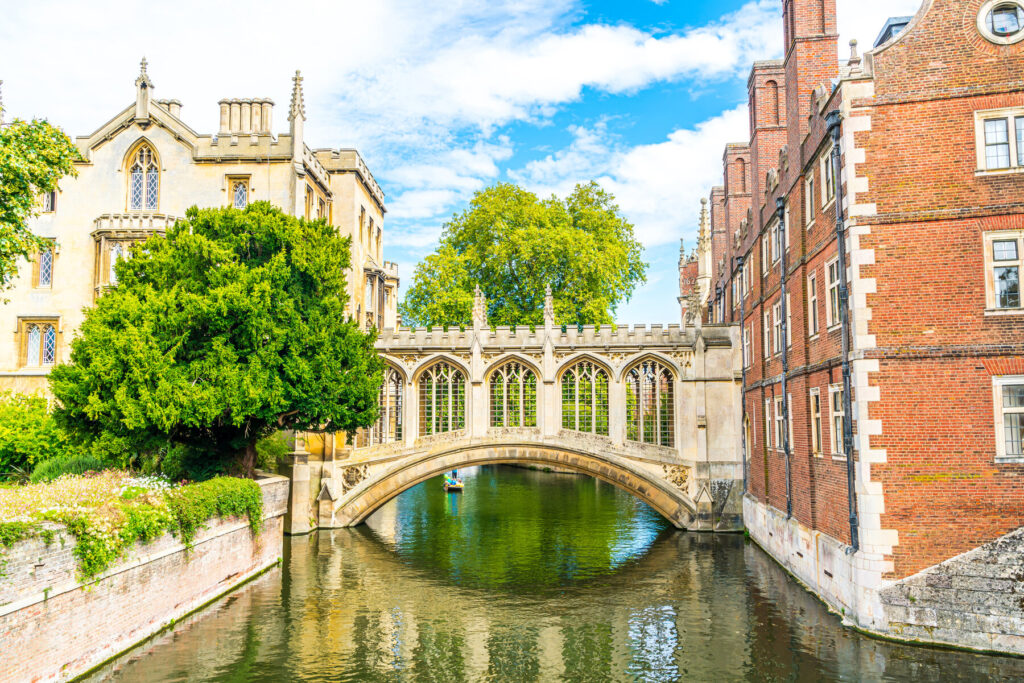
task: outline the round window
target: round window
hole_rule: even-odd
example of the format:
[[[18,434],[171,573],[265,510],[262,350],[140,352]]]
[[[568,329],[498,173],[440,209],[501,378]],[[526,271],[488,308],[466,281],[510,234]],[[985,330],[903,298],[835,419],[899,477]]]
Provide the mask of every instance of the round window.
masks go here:
[[[978,26],[982,33],[989,41],[1001,44],[1012,44],[1024,39],[1024,0],[991,0],[982,6],[978,19]]]

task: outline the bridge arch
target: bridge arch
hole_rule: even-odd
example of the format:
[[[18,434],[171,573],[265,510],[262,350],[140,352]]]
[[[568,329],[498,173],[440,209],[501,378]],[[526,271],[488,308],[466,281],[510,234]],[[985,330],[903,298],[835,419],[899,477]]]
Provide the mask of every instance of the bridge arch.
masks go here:
[[[380,507],[409,488],[447,471],[485,464],[526,464],[545,465],[574,470],[614,485],[646,503],[679,529],[691,528],[696,518],[696,505],[682,489],[657,476],[613,459],[570,448],[530,443],[505,443],[501,444],[474,444],[426,454],[418,458],[404,461],[398,466],[368,476],[338,500],[330,520],[321,520],[321,526],[345,527],[358,525]]]

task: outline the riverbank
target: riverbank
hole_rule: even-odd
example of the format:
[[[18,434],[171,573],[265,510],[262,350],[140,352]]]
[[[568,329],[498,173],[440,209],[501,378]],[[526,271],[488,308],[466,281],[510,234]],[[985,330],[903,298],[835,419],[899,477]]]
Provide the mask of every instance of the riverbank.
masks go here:
[[[818,680],[1014,680],[1024,678],[1024,660],[890,643],[869,638],[845,627],[755,544],[738,535],[677,532],[647,506],[609,484],[582,477],[555,477],[539,472],[501,466],[459,471],[467,480],[466,493],[445,495],[437,478],[414,487],[380,509],[365,526],[287,537],[283,565],[90,676],[89,682],[147,683],[156,680],[273,682],[298,679],[362,682],[372,680],[450,680],[534,681],[576,680],[631,681],[813,679]]]
[[[48,521],[19,520],[24,535],[4,548],[0,578],[0,635],[6,651],[20,654],[0,660],[0,680],[64,681],[76,677],[147,638],[183,616],[241,584],[281,560],[283,520],[289,485],[284,477],[265,476],[256,481],[262,518],[255,523],[244,517],[198,519],[194,534],[187,538],[164,523],[156,494],[147,504],[128,508],[132,524],[142,523],[136,517],[145,515],[154,534],[126,549],[123,555],[95,572],[99,565],[83,565],[83,558],[107,557],[95,551],[118,546],[112,535],[125,533],[103,525],[105,515],[114,513],[103,486],[85,480],[79,485],[100,498],[95,510],[81,506],[93,526],[87,534],[77,524],[86,524],[67,512],[67,525]],[[201,516],[201,509],[192,508],[190,513]],[[22,497],[36,492],[18,491]]]

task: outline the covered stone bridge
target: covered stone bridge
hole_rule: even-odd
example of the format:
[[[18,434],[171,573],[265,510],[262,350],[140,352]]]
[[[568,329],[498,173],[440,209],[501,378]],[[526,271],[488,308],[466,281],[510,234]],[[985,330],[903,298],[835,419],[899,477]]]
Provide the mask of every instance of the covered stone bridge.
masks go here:
[[[481,319],[467,330],[384,330],[376,345],[386,363],[379,421],[344,445],[344,435],[305,434],[298,438],[290,469],[292,492],[286,527],[291,533],[359,524],[377,508],[411,486],[449,470],[490,463],[529,464],[584,473],[614,484],[644,501],[679,528],[714,530],[741,529],[742,484],[739,328],[733,325],[557,327],[549,317],[543,328],[488,328]]]

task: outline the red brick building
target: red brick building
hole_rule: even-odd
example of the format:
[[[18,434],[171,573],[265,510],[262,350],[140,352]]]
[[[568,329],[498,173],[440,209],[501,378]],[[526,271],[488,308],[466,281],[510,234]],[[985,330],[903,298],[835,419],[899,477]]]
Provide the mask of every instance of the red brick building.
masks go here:
[[[925,0],[915,16],[890,20],[873,50],[839,63],[835,0],[783,0],[785,59],[755,63],[748,82],[751,140],[725,148],[723,187],[712,189],[705,322],[743,324],[747,526],[754,539],[849,620],[865,628],[901,637],[1024,653],[1024,603],[1007,596],[998,612],[979,604],[1013,576],[989,571],[989,588],[954,580],[957,571],[983,555],[1024,582],[1024,310],[1018,283],[1024,264],[1024,0]],[[979,593],[974,603],[961,594]]]

